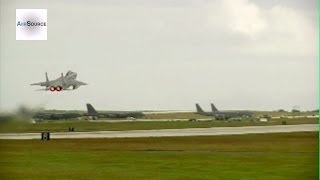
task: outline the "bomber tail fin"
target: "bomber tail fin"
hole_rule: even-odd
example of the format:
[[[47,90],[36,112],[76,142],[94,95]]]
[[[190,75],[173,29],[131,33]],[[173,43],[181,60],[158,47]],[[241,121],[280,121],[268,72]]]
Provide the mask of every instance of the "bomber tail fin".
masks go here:
[[[198,113],[203,113],[204,112],[198,103],[196,103],[197,114]]]
[[[87,107],[87,111],[88,115],[98,115],[97,111],[96,111],[92,105],[88,103],[87,105],[86,103]]]
[[[212,102],[211,105],[212,112],[217,112],[218,110]]]

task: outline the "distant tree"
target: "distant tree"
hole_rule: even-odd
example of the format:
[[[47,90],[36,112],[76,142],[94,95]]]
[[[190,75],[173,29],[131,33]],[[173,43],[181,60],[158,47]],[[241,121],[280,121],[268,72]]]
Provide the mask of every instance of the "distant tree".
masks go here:
[[[287,112],[283,109],[279,109],[278,112]]]
[[[291,112],[294,113],[300,112],[300,110],[294,109],[293,108]]]

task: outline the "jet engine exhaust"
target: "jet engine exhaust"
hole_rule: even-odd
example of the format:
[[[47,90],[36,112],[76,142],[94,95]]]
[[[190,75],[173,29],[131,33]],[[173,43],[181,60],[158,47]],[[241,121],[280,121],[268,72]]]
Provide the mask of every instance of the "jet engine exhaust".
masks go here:
[[[53,86],[51,86],[50,88],[50,92],[51,90],[52,92],[55,91],[55,87]]]
[[[58,92],[62,91],[62,87],[60,86],[54,87],[56,86],[51,86],[49,90],[52,92],[57,91]]]

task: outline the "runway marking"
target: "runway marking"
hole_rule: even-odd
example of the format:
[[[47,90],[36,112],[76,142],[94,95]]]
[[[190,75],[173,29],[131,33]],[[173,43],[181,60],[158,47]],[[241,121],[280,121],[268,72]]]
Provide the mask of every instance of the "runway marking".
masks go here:
[[[159,137],[182,136],[205,136],[228,135],[253,134],[270,133],[295,132],[307,132],[318,131],[319,124],[301,124],[299,125],[285,125],[263,126],[256,126],[234,127],[223,127],[201,128],[175,129],[144,130],[138,130],[116,131],[103,131],[81,132],[58,132],[50,133],[50,139],[67,139],[90,138],[118,138],[141,137]],[[0,139],[21,139],[19,140],[28,139],[41,139],[41,133],[0,133]]]

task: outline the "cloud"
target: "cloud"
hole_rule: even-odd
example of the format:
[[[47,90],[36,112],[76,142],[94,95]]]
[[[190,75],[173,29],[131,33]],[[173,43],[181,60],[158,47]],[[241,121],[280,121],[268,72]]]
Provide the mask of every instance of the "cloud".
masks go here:
[[[238,47],[238,52],[243,52],[247,54],[276,54],[305,55],[313,56],[316,55],[317,47],[317,25],[313,19],[309,18],[306,12],[294,9],[281,5],[276,5],[268,9],[264,9],[253,3],[247,0],[226,0],[222,1],[215,1],[209,4],[207,9],[209,18],[209,22],[212,26],[212,30],[218,29],[222,29],[221,34],[234,34],[234,38],[238,35],[242,35],[243,37]]]
[[[215,1],[209,4],[209,19],[214,26],[222,26],[234,33],[240,33],[249,36],[254,36],[264,30],[266,26],[266,21],[262,18],[261,11],[257,5],[246,0],[224,0],[222,1]]]

